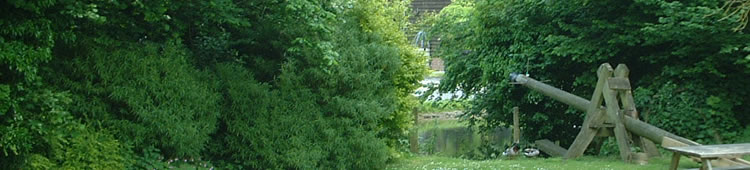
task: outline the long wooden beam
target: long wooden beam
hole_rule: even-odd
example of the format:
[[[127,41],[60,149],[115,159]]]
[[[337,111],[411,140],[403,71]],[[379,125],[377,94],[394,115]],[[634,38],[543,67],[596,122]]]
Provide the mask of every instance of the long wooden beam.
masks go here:
[[[553,157],[555,157],[564,156],[568,151],[564,148],[563,148],[547,139],[542,139],[544,140],[539,140],[535,141],[536,146],[542,151]]]

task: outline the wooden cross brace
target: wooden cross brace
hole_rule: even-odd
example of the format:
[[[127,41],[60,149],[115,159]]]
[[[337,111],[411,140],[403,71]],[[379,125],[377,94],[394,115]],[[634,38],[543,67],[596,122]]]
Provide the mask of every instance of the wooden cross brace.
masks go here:
[[[613,127],[614,134],[617,142],[622,160],[626,162],[631,162],[633,153],[630,152],[631,142],[641,147],[650,156],[658,156],[658,152],[655,145],[649,140],[630,134],[623,123],[626,115],[636,119],[639,117],[633,99],[629,79],[628,81],[629,69],[623,64],[618,65],[617,69],[613,70],[610,64],[604,62],[597,71],[598,79],[591,101],[586,111],[586,115],[581,130],[575,140],[566,153],[564,158],[575,158],[581,156],[598,132],[609,131]],[[601,106],[602,102],[605,102],[606,107]]]

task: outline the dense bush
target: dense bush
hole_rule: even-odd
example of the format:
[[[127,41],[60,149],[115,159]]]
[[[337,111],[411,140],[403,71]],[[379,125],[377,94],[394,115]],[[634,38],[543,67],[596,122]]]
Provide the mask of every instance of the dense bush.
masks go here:
[[[242,165],[255,169],[264,167],[275,168],[311,168],[316,167],[324,156],[321,144],[316,142],[322,140],[319,131],[322,125],[321,114],[315,105],[313,100],[300,100],[304,99],[312,99],[314,95],[307,90],[297,91],[272,91],[269,85],[260,83],[252,79],[252,75],[237,65],[231,64],[222,64],[217,66],[217,74],[222,81],[222,87],[225,98],[223,115],[221,119],[225,129],[214,137],[217,147],[210,150],[221,156],[226,156]],[[282,87],[288,90],[297,90],[292,88]]]
[[[129,2],[84,0],[76,1],[0,2],[0,9],[9,14],[0,16],[0,73],[0,136],[0,146],[5,154],[0,157],[0,165],[9,169],[86,169],[165,168],[164,159],[202,158],[230,168],[273,169],[316,169],[325,168],[348,169],[371,169],[382,166],[387,159],[397,157],[398,140],[405,138],[415,100],[411,95],[425,73],[424,59],[409,46],[403,31],[407,26],[408,1],[364,0],[305,0],[283,1],[269,0],[247,1],[215,0],[194,2],[161,0]],[[36,108],[50,103],[56,106],[48,110]],[[31,100],[38,93],[48,97]],[[71,104],[58,107],[58,100]]]
[[[0,166],[4,169],[50,169],[54,168],[71,169],[124,169],[132,164],[132,154],[128,145],[122,144],[107,131],[101,131],[77,121],[67,110],[71,101],[69,93],[57,93],[42,89],[35,89],[31,90],[18,90],[19,94],[12,95],[9,118],[3,120],[0,138],[0,147],[3,152],[0,156]]]
[[[104,39],[96,39],[90,44],[100,44],[88,50],[79,49],[77,53],[81,55],[70,61],[54,60],[65,66],[60,68],[75,73],[87,73],[83,75],[58,75],[50,79],[59,80],[55,83],[80,95],[74,98],[79,101],[75,104],[77,112],[83,113],[82,117],[94,120],[116,131],[119,138],[135,146],[137,150],[151,146],[159,147],[169,156],[198,156],[205,146],[216,127],[216,120],[219,114],[218,95],[208,84],[200,80],[202,73],[196,70],[188,63],[186,50],[180,46],[180,41],[171,41],[164,44],[146,43],[133,44],[116,42]]]
[[[395,45],[388,44],[383,34],[370,33],[360,28],[362,22],[374,22],[360,16],[366,11],[355,11],[340,18],[348,23],[331,28],[332,33],[340,36],[323,49],[314,49],[321,47],[294,46],[295,50],[310,55],[325,55],[319,58],[291,58],[290,62],[283,64],[279,77],[272,83],[264,83],[254,79],[255,75],[234,63],[224,63],[216,66],[216,71],[224,97],[224,109],[222,119],[223,127],[214,139],[219,143],[208,149],[219,157],[229,157],[230,162],[252,168],[296,168],[309,169],[320,167],[365,169],[381,166],[389,156],[385,139],[376,135],[391,135],[395,138],[402,136],[403,126],[394,116],[403,113],[395,113],[398,109],[398,84],[394,82],[394,77],[398,77],[397,73],[410,70],[401,68],[403,55],[411,55],[405,57],[417,57],[413,54],[403,54],[405,46],[398,46],[403,40],[392,40]],[[378,9],[378,6],[370,6],[367,10]],[[414,88],[409,84],[406,88]]]
[[[0,97],[0,163],[0,169],[122,169],[132,165],[130,147],[116,140],[109,131],[100,129],[81,122],[70,113],[71,93],[61,92],[44,84],[45,78],[37,74],[47,69],[39,65],[52,59],[54,46],[59,41],[69,41],[74,38],[68,30],[67,23],[52,22],[64,17],[68,14],[51,9],[57,4],[53,1],[44,1],[32,2],[18,1],[8,2],[0,2],[0,8],[5,14],[0,17],[0,24],[3,28],[0,32]]]

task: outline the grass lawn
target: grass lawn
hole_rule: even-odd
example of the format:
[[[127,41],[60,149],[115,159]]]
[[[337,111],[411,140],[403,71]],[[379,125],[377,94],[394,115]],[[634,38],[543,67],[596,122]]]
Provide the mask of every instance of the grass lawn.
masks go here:
[[[385,169],[406,169],[410,170],[417,169],[431,169],[445,170],[454,169],[458,170],[469,169],[533,169],[537,170],[554,169],[610,170],[659,170],[668,169],[672,155],[662,155],[662,157],[650,159],[647,165],[628,164],[619,160],[619,157],[601,157],[585,156],[579,159],[563,161],[561,158],[531,158],[501,159],[478,161],[455,158],[434,156],[416,156],[402,159],[387,165]],[[698,168],[700,165],[682,157],[679,169],[686,168]]]

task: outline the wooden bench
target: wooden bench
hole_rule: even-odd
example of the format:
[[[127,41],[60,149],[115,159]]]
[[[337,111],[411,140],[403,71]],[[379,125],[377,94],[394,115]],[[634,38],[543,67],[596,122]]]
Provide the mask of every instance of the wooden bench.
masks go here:
[[[730,144],[708,145],[687,146],[671,147],[666,147],[664,148],[673,152],[674,152],[671,164],[670,170],[676,170],[679,163],[680,157],[681,155],[692,156],[701,159],[702,165],[701,169],[706,170],[712,170],[711,160],[722,158],[733,160],[747,154],[750,154],[750,143],[743,143],[741,144]],[[739,167],[746,169],[750,167]]]

